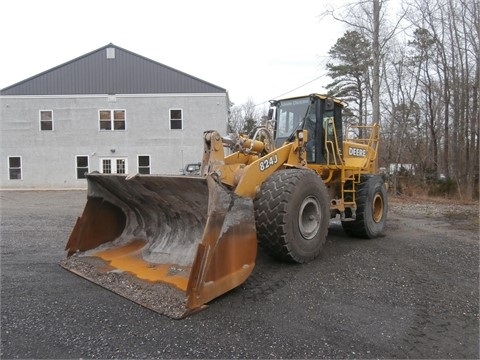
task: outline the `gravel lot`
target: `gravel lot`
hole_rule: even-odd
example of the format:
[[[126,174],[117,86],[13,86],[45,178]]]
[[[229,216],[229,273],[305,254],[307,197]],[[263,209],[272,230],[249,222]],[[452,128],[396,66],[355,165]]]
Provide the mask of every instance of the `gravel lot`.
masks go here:
[[[81,214],[87,197],[84,191],[4,191],[0,193],[1,209],[1,358],[63,358],[384,358],[479,358],[479,205],[424,204],[395,199],[391,201],[387,230],[384,237],[372,240],[357,240],[346,237],[338,223],[331,223],[328,240],[321,257],[306,265],[292,265],[276,262],[260,253],[254,273],[242,286],[211,302],[207,309],[183,320],[172,320],[135,304],[62,269],[57,263],[65,256],[63,249],[77,217]]]

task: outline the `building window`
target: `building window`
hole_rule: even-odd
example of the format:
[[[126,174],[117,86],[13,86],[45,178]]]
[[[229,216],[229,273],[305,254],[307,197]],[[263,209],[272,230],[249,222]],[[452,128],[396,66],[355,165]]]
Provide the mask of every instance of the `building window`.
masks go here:
[[[12,180],[21,180],[22,178],[22,160],[20,156],[11,156],[8,158],[9,170],[9,179]]]
[[[126,110],[99,110],[99,118],[100,130],[125,130],[126,126]]]
[[[103,158],[101,159],[100,160],[100,169],[102,173],[107,174],[123,174],[127,173],[127,159],[125,158]]]
[[[85,174],[89,172],[89,161],[88,156],[76,156],[76,167],[77,179],[84,179],[86,178]]]
[[[102,173],[108,174],[112,173],[112,159],[102,159]]]
[[[170,129],[172,130],[177,129],[182,130],[183,128],[183,119],[182,117],[183,113],[182,109],[170,109]]]
[[[143,174],[150,174],[150,156],[148,155],[139,155],[138,158],[138,173]]]
[[[53,130],[53,111],[49,110],[41,110],[40,113],[40,130],[44,131],[45,130]]]
[[[116,159],[116,173],[121,174],[125,174],[126,172],[126,160],[124,159]]]

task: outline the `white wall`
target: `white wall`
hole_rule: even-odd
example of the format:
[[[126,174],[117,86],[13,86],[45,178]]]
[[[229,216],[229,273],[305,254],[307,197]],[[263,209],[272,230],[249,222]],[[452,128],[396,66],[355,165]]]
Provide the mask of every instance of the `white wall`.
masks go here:
[[[101,157],[126,157],[128,162],[127,173],[137,173],[137,155],[151,155],[151,173],[164,174],[178,174],[184,164],[201,161],[203,153],[203,131],[214,129],[224,134],[226,130],[227,116],[227,95],[223,94],[172,94],[97,96],[69,96],[47,97],[23,96],[0,96],[0,189],[24,188],[86,188],[86,179],[76,180],[76,155],[89,155],[89,171],[98,171]],[[99,131],[99,111],[103,109],[126,109],[126,131]],[[9,180],[8,156],[22,156],[22,180]],[[54,131],[40,131],[39,118],[39,110],[53,110]],[[170,130],[169,113],[170,108],[179,108],[183,110],[183,130]]]

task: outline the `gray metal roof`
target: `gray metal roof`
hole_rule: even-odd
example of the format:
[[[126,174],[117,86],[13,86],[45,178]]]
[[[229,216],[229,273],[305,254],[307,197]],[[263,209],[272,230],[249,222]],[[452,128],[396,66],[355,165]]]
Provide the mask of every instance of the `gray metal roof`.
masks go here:
[[[112,44],[105,46],[39,74],[0,90],[0,95],[59,95],[82,94],[144,94],[167,93],[226,93],[226,89],[220,87],[134,53]]]

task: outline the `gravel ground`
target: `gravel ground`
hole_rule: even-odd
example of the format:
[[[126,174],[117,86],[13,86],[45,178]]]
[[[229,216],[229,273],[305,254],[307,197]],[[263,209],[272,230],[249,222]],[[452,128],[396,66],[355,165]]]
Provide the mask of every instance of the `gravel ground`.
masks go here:
[[[137,305],[63,269],[58,264],[65,256],[63,249],[77,217],[81,214],[86,198],[85,191],[1,191],[1,358],[46,358],[55,359],[80,358],[402,358],[479,359],[479,205],[454,205],[443,202],[429,203],[396,198],[391,200],[388,224],[384,237],[371,240],[357,240],[346,237],[338,222],[332,222],[327,243],[319,259],[304,265],[283,264],[272,260],[260,252],[254,273],[243,285],[210,303],[207,309],[183,320],[173,320]]]

